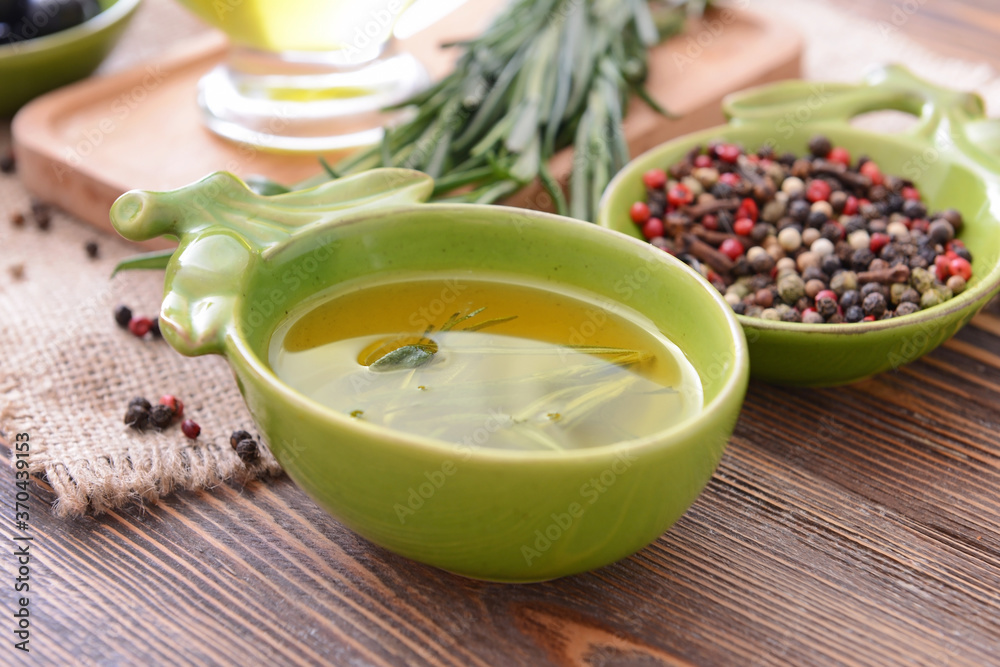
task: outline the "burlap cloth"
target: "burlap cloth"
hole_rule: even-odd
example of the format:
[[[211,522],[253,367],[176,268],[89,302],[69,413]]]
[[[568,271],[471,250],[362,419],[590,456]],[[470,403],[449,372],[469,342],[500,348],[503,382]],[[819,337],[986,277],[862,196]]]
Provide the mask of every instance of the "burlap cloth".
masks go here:
[[[32,224],[17,230],[8,221],[12,213],[30,209],[29,197],[15,176],[0,175],[0,427],[9,440],[15,432],[30,433],[32,471],[45,477],[58,498],[54,510],[63,515],[100,512],[132,502],[154,501],[176,489],[196,489],[279,474],[281,469],[266,450],[260,465],[247,469],[232,451],[227,440],[232,429],[254,429],[225,361],[218,357],[183,358],[162,341],[139,340],[114,325],[112,308],[122,302],[139,313],[156,314],[161,298],[162,272],[131,272],[108,280],[114,262],[136,251],[126,243],[56,212],[50,232],[40,231]],[[805,73],[808,78],[854,81],[875,63],[894,61],[906,63],[918,74],[941,84],[980,91],[989,102],[1000,102],[1000,81],[989,66],[941,57],[907,39],[892,23],[866,23],[820,2],[790,2],[755,0],[736,3],[753,10],[784,17],[806,37]],[[146,0],[121,44],[101,69],[107,72],[148,59],[172,43],[202,28],[170,0]],[[132,396],[145,396],[153,401],[166,392],[183,398],[187,414],[202,425],[198,440],[185,439],[177,425],[165,431],[136,433],[121,423],[126,405]],[[100,243],[100,258],[88,259],[83,246],[90,239]],[[0,125],[0,151],[10,144],[9,125]],[[17,279],[11,270],[21,264],[24,277]]]

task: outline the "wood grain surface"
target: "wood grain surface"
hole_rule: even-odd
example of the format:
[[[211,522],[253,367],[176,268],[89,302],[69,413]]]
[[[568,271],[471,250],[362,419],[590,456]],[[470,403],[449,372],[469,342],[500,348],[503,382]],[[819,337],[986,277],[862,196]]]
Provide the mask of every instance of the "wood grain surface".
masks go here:
[[[81,520],[60,520],[47,511],[52,498],[39,488],[32,496],[32,653],[17,657],[10,644],[13,557],[2,549],[3,603],[0,661],[42,665],[316,665],[547,665],[999,665],[1000,649],[1000,308],[995,303],[943,347],[910,366],[849,387],[823,390],[784,389],[753,383],[727,454],[704,494],[670,532],[633,557],[598,571],[543,584],[512,586],[474,582],[408,561],[364,542],[321,512],[286,479],[240,488],[225,486],[207,492],[179,494],[148,510],[134,509]],[[989,0],[927,0],[906,29],[917,39],[1000,64],[996,45],[1000,29]],[[14,479],[10,467],[0,471],[5,540],[10,540]],[[869,3],[835,0],[838,5],[890,10],[891,0]]]
[[[116,512],[96,519],[60,520],[46,510],[51,498],[42,490],[32,500],[33,606],[32,664],[231,664],[666,665],[847,664],[990,665],[1000,659],[1000,318],[999,308],[979,316],[943,348],[912,365],[847,388],[807,391],[753,384],[730,447],[706,492],[672,530],[633,557],[595,572],[537,585],[501,585],[471,581],[395,556],[360,539],[324,514],[285,478],[269,484],[178,495],[156,507]],[[9,467],[0,474],[0,501],[8,515],[15,486]]]

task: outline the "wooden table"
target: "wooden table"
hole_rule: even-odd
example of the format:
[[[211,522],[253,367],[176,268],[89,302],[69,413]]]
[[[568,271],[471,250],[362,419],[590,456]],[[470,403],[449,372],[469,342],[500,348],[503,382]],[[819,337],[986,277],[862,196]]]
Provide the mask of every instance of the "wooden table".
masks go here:
[[[288,481],[176,495],[156,507],[115,512],[96,519],[60,520],[45,510],[46,492],[33,492],[31,664],[238,664],[675,665],[853,664],[1000,665],[1000,310],[995,305],[939,350],[913,365],[851,387],[825,390],[784,389],[753,383],[729,449],[708,489],[670,532],[632,558],[591,573],[544,584],[512,586],[471,581],[402,559],[368,544],[329,518]],[[905,29],[919,39],[936,35],[957,55],[987,57],[1000,64],[996,50],[979,52],[1000,34],[1000,19],[986,11],[987,0],[928,0]],[[3,663],[11,656],[12,558],[4,548]],[[0,497],[6,518],[13,514],[14,472],[0,471]],[[876,20],[893,5],[885,0],[866,10]],[[866,3],[835,0],[848,8]]]

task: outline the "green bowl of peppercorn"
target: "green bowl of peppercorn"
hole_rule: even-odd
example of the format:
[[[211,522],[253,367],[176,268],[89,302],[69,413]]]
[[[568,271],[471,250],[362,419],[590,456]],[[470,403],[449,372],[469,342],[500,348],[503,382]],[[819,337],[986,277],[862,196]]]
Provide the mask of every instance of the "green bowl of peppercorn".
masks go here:
[[[13,0],[0,0],[0,117],[9,117],[34,97],[87,76],[95,70],[115,45],[138,7],[140,0],[60,0],[56,2],[17,2]]]
[[[604,194],[597,222],[602,226],[646,240],[683,259],[716,285],[736,312],[749,344],[752,377],[777,384],[823,386],[851,383],[917,360],[957,333],[1000,289],[1000,123],[987,119],[979,96],[940,88],[919,79],[900,66],[880,68],[858,85],[789,81],[738,92],[723,102],[729,124],[674,139],[638,157],[616,176]],[[880,134],[852,126],[849,120],[862,113],[889,109],[916,115],[916,125],[898,134]]]

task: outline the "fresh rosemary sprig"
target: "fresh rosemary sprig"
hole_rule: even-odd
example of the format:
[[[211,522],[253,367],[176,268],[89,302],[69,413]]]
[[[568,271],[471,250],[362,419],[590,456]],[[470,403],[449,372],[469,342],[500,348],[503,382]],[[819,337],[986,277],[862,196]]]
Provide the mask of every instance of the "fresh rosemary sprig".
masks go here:
[[[382,144],[340,161],[333,173],[346,174],[387,165],[421,170],[436,178],[435,200],[494,203],[537,179],[553,198],[557,212],[592,221],[599,198],[610,179],[630,159],[621,124],[631,91],[650,99],[642,87],[646,77],[649,49],[662,38],[681,31],[685,12],[704,3],[683,1],[657,4],[655,19],[646,0],[514,0],[479,37],[457,45],[465,49],[452,74],[401,106],[414,106],[416,116],[386,132]],[[556,152],[572,144],[575,150],[568,202],[546,163]],[[318,178],[328,178],[329,170]]]

